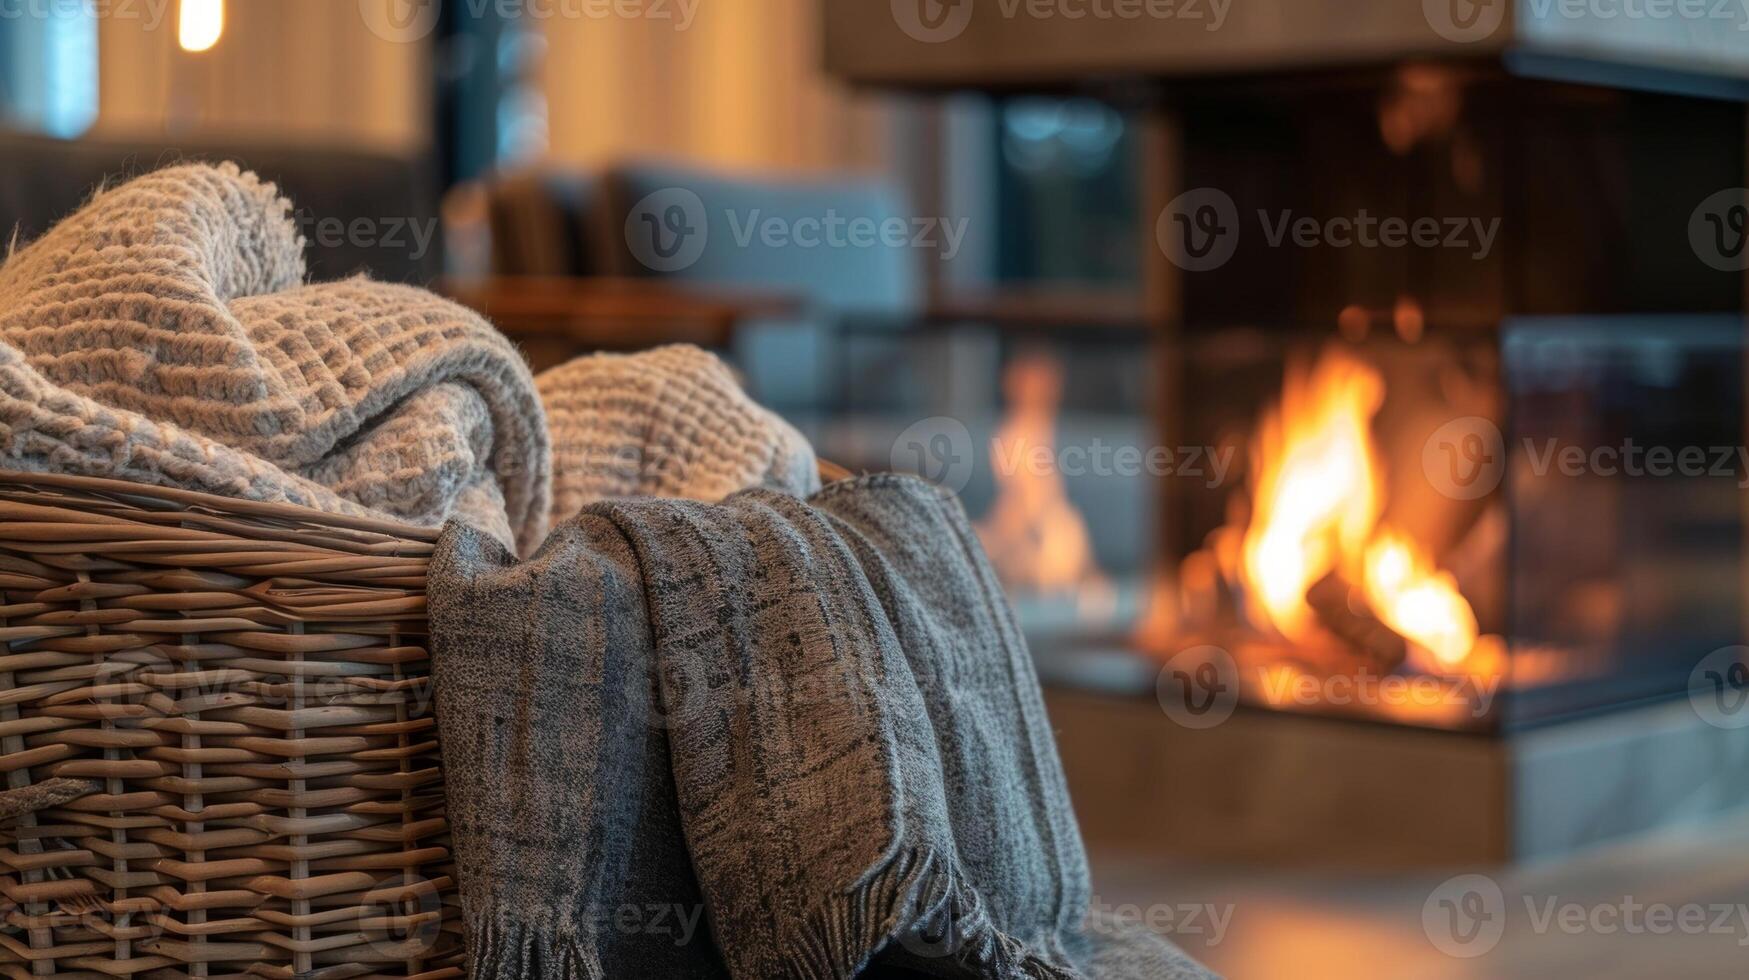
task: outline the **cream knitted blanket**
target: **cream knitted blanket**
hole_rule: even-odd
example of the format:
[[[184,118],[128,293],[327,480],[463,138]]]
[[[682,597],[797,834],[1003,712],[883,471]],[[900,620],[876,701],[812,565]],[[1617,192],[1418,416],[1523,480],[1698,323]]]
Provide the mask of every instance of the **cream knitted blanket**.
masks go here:
[[[524,554],[541,542],[548,525],[608,496],[655,495],[711,500],[757,484],[805,495],[818,487],[812,451],[796,431],[748,399],[719,360],[695,348],[669,347],[642,355],[581,358],[533,380],[514,347],[479,316],[423,290],[362,279],[305,285],[301,238],[276,187],[230,164],[173,166],[106,191],[0,266],[0,469],[98,476],[432,525],[460,516]]]
[[[478,316],[422,290],[356,279],[306,286],[301,239],[275,187],[229,164],[173,166],[106,191],[0,266],[0,468],[101,476],[432,525],[457,512],[525,551],[544,537],[550,495],[549,443],[532,378],[514,348]]]
[[[605,354],[579,358],[543,373],[536,379],[553,438],[554,478],[552,520],[555,525],[595,502],[616,497],[653,496],[715,502],[741,490],[765,486],[802,498],[820,489],[816,457],[808,441],[781,418],[749,399],[725,363],[695,346],[673,345],[634,355]]]

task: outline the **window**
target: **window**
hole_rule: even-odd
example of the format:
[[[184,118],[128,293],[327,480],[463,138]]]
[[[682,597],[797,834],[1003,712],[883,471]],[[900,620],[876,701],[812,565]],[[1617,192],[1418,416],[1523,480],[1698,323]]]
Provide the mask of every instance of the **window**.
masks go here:
[[[80,136],[94,123],[98,112],[98,23],[88,6],[63,3],[17,5],[0,13],[0,123],[65,139]]]

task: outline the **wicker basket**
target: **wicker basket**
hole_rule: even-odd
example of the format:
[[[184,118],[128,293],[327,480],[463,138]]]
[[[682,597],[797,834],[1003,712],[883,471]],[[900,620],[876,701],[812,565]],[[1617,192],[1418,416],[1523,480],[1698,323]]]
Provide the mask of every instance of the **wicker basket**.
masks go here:
[[[0,975],[11,977],[460,977],[461,940],[431,703],[424,587],[435,531],[104,480],[0,473],[0,771],[10,792],[64,778],[78,798],[0,823],[0,888],[6,901],[6,929],[0,933]]]

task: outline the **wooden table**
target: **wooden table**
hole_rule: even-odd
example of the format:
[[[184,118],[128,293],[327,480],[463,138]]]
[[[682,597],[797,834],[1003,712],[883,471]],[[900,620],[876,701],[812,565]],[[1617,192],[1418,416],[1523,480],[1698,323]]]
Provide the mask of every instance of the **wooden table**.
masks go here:
[[[800,295],[685,286],[632,278],[592,277],[493,277],[485,280],[442,282],[437,289],[445,295],[480,312],[520,346],[537,371],[583,353],[599,350],[635,350],[668,343],[690,343],[709,348],[726,348],[737,329],[750,320],[796,316],[805,311],[806,303]]]

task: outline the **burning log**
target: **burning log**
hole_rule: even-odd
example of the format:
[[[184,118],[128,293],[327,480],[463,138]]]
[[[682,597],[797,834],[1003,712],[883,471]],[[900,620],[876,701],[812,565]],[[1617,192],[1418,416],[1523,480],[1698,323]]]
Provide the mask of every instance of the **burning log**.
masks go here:
[[[1408,653],[1407,640],[1383,622],[1366,605],[1350,602],[1352,586],[1333,570],[1311,586],[1306,593],[1307,604],[1323,627],[1372,662],[1383,672],[1395,671],[1406,660]]]

